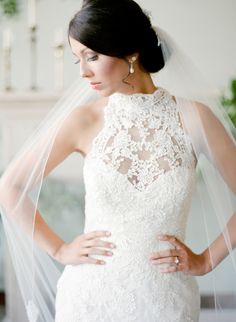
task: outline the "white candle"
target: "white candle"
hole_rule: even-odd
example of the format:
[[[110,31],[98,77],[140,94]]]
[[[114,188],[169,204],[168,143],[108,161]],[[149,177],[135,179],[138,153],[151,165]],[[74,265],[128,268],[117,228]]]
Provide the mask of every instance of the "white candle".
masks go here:
[[[28,24],[30,28],[35,27],[36,27],[36,0],[28,0]]]
[[[58,46],[60,46],[64,44],[64,38],[63,29],[61,28],[57,30],[56,29],[54,36],[54,43],[55,47]]]
[[[12,34],[10,29],[9,28],[5,28],[7,29],[4,29],[3,34],[3,49],[10,49],[12,44]]]

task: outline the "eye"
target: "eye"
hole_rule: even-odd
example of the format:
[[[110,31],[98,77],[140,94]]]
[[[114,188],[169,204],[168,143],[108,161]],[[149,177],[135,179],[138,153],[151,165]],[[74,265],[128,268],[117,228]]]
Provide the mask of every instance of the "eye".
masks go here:
[[[76,62],[73,63],[76,64],[80,63],[80,62],[79,58]]]
[[[98,59],[98,55],[96,54],[92,56],[87,59],[87,61],[94,61]]]

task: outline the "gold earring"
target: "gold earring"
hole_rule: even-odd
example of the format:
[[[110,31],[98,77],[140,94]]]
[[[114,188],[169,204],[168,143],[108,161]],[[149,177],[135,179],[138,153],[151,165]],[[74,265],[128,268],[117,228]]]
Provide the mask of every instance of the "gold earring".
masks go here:
[[[133,56],[131,59],[130,61],[129,59],[130,66],[129,70],[130,74],[133,74],[134,72],[134,66],[133,65],[136,60],[137,60],[137,56]]]

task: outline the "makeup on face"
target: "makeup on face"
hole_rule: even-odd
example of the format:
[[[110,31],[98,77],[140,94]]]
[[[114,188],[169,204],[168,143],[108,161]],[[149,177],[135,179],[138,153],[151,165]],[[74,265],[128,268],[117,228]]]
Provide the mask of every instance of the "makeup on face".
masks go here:
[[[122,91],[122,87],[127,86],[121,81],[126,77],[128,73],[128,67],[127,62],[123,59],[115,57],[105,55],[98,53],[87,47],[78,41],[70,37],[70,41],[72,52],[78,59],[74,64],[80,64],[80,75],[89,81],[90,85],[94,90],[98,91],[100,95],[104,96],[108,96],[115,92]]]

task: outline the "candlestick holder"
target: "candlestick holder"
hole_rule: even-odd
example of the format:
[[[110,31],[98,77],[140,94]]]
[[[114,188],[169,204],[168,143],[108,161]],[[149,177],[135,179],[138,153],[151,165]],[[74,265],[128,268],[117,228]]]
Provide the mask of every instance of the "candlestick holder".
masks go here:
[[[3,60],[4,64],[3,68],[4,72],[4,91],[8,91],[8,92],[12,90],[11,81],[11,51],[12,53],[11,47],[8,47],[3,49]]]
[[[64,51],[65,47],[63,42],[62,42],[54,45],[54,56],[55,60],[54,67],[54,87],[56,91],[62,91],[64,87]]]
[[[30,90],[35,91],[38,89],[37,82],[37,26],[35,25],[33,25],[29,27],[30,41]]]

